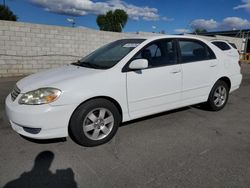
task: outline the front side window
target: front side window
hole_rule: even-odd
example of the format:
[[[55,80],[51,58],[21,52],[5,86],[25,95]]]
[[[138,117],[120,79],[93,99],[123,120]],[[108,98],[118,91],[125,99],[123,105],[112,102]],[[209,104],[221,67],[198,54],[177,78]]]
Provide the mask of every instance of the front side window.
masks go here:
[[[107,69],[112,67],[115,65],[123,58],[140,44],[145,40],[143,39],[123,39],[111,43],[104,46],[98,49],[89,55],[83,58],[76,63],[73,63],[74,65],[98,69]]]
[[[215,56],[211,49],[208,47],[203,43],[199,41],[191,40],[185,40],[181,41],[180,39],[179,43],[180,49],[180,58],[182,63],[193,62],[206,60],[215,58]]]
[[[177,63],[176,49],[173,40],[160,40],[150,44],[140,51],[133,59],[147,59],[149,64],[149,68],[152,67],[156,67],[175,64]]]

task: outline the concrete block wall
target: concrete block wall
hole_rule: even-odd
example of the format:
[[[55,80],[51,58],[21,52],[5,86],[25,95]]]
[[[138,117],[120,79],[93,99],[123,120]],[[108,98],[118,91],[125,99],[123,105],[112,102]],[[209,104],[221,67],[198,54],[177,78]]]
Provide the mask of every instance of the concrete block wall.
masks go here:
[[[73,62],[91,52],[97,48],[109,42],[122,38],[137,36],[156,35],[152,33],[122,33],[106,32],[90,29],[74,28],[55,26],[44,25],[25,23],[20,22],[0,21],[0,77],[4,77],[25,75],[37,72],[42,70],[56,67]]]

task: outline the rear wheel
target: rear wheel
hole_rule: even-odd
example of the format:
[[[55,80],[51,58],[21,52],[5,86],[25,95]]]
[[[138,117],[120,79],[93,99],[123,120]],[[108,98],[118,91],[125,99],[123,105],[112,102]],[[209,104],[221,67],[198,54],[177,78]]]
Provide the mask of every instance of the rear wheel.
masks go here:
[[[226,104],[228,100],[229,94],[229,88],[226,82],[220,80],[216,82],[211,91],[207,102],[207,106],[208,106],[210,110],[214,111],[218,111],[222,109],[223,109]]]
[[[118,110],[115,105],[111,102],[105,99],[96,99],[87,102],[78,107],[71,117],[70,125],[70,129],[71,135],[76,142],[81,145],[86,146],[95,146],[106,143],[114,136],[118,129],[119,125],[121,121],[121,116]]]

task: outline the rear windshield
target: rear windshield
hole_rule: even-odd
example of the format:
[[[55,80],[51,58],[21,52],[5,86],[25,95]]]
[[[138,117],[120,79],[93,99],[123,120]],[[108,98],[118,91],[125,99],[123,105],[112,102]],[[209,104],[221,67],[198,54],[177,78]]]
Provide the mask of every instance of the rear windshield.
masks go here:
[[[212,44],[213,44],[219,48],[224,51],[232,49],[231,48],[227,43],[219,41],[213,41]]]

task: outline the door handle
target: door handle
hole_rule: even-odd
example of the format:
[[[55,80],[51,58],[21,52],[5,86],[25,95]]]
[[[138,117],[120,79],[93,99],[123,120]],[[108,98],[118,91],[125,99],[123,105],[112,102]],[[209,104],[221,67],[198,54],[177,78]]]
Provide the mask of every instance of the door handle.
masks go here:
[[[176,74],[181,72],[181,69],[173,69],[171,72],[171,73]]]
[[[216,67],[216,64],[211,64],[210,67]]]
[[[216,67],[217,65],[217,63],[215,62],[211,63],[210,62],[210,67]]]

